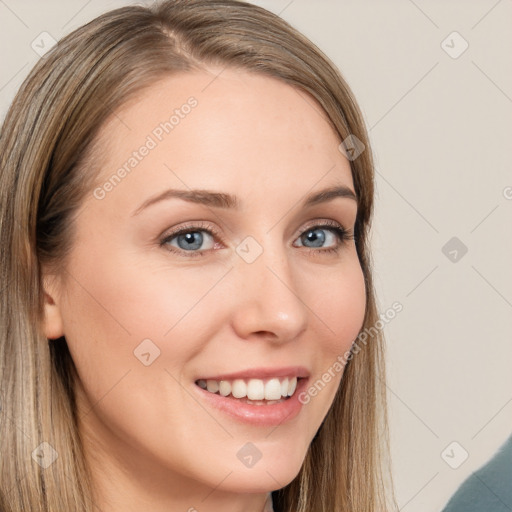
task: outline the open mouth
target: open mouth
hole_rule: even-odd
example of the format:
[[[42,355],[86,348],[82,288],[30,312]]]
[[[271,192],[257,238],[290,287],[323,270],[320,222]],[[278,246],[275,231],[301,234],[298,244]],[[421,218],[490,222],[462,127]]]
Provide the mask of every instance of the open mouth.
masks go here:
[[[223,380],[209,380],[199,379],[194,383],[199,387],[211,393],[252,405],[272,405],[284,402],[294,395],[297,387],[297,383],[302,378],[292,377],[279,378],[278,377],[267,379],[245,379]]]

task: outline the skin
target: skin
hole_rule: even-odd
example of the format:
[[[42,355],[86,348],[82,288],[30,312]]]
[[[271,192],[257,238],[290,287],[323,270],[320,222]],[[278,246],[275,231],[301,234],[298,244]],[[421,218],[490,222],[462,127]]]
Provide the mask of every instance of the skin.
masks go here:
[[[291,420],[275,428],[244,424],[194,399],[194,381],[201,375],[214,375],[257,367],[303,365],[310,371],[312,384],[351,346],[362,325],[365,305],[364,279],[353,240],[340,240],[332,229],[319,230],[326,238],[323,247],[307,247],[304,233],[328,220],[353,230],[357,209],[356,200],[341,197],[307,208],[301,206],[304,196],[336,184],[354,189],[349,163],[338,149],[340,140],[313,99],[286,84],[269,77],[228,69],[212,80],[221,70],[174,75],[153,85],[104,124],[98,137],[104,150],[97,153],[101,168],[97,183],[100,187],[144,142],[150,133],[193,95],[199,104],[119,183],[102,200],[89,193],[76,216],[74,246],[59,276],[46,276],[45,330],[49,339],[65,336],[79,375],[77,398],[81,431],[96,490],[95,504],[104,512],[145,510],[261,512],[267,492],[286,486],[298,473],[309,445],[331,405],[341,378],[341,371]],[[158,202],[136,215],[132,214],[145,200],[169,188],[214,190],[237,195],[241,206],[238,211],[195,204],[177,198]],[[203,233],[203,256],[192,257],[174,241],[161,245],[162,236],[193,221],[221,234],[213,240]],[[248,263],[237,254],[236,246],[250,234],[264,250],[254,262]],[[143,339],[151,339],[161,354],[147,367],[133,353]],[[244,466],[235,455],[250,440],[263,455],[251,469]]]

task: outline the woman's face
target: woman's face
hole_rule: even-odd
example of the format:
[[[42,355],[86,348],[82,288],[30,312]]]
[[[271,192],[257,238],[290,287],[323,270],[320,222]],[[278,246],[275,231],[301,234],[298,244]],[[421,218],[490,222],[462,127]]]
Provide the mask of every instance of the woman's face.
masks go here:
[[[365,305],[364,281],[352,234],[357,210],[349,162],[338,149],[340,142],[319,106],[310,97],[273,78],[228,69],[223,71],[187,73],[162,80],[115,114],[99,133],[102,147],[94,163],[101,167],[97,181],[78,212],[74,245],[61,276],[47,290],[56,305],[47,304],[46,330],[49,338],[64,334],[79,375],[77,394],[80,424],[87,455],[105,486],[137,488],[140,495],[183,498],[183,506],[198,506],[230,493],[263,493],[283,487],[297,475],[309,445],[333,402],[343,372],[333,370],[337,357],[350,348],[362,325]],[[298,394],[321,380],[320,390],[303,405]],[[337,188],[335,193],[318,196],[319,191]],[[281,399],[292,391],[298,377],[298,387],[290,398]],[[331,378],[321,377],[330,370]]]

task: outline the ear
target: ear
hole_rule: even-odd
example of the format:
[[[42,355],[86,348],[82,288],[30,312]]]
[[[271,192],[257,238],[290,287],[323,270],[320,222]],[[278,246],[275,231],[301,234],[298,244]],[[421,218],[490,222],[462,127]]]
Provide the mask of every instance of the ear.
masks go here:
[[[59,303],[57,291],[58,289],[56,285],[58,280],[53,278],[45,277],[43,279],[44,293],[44,330],[45,334],[48,339],[58,339],[64,335],[62,318]]]

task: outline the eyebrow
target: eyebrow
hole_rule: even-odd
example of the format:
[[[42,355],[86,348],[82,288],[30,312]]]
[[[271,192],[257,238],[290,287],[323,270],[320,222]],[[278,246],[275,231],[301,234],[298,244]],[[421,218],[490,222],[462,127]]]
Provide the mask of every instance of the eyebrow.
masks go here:
[[[163,192],[152,197],[141,204],[131,215],[136,216],[150,206],[165,200],[176,198],[189,202],[204,205],[210,207],[228,209],[238,209],[240,206],[240,200],[235,196],[230,194],[201,189],[191,190],[168,189]],[[303,207],[309,207],[338,198],[346,198],[351,199],[357,202],[357,196],[348,186],[334,186],[319,191],[309,195],[303,203]]]

